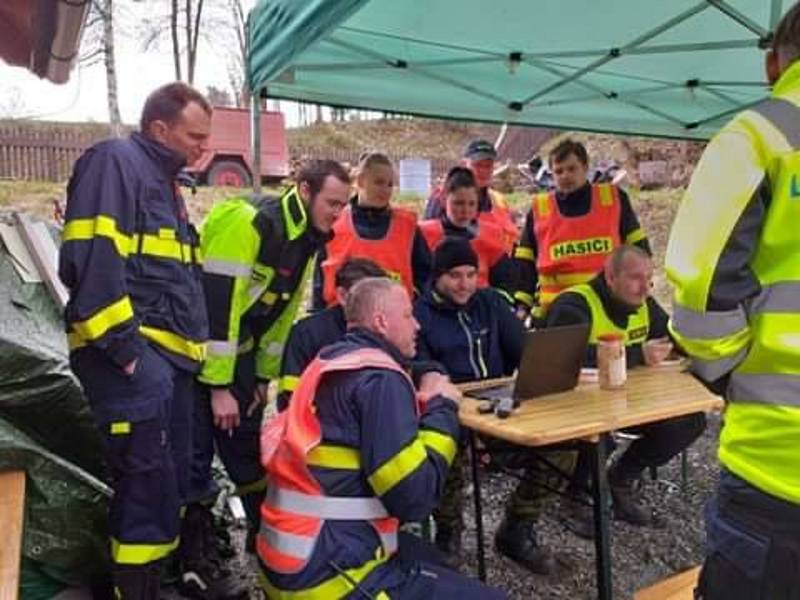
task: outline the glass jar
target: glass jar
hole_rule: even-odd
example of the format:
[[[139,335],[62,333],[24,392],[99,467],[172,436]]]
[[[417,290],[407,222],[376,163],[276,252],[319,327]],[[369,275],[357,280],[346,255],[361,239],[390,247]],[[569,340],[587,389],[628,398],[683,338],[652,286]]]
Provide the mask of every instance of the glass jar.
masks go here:
[[[598,380],[601,389],[617,389],[623,387],[626,381],[627,376],[626,371],[626,355],[623,336],[618,334],[606,334],[598,337],[597,350]]]

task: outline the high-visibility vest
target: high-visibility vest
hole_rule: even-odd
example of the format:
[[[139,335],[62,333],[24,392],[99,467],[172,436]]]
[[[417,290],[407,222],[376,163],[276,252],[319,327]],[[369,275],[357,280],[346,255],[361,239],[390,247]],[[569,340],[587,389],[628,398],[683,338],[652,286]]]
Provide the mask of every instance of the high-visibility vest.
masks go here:
[[[506,253],[510,254],[520,237],[520,231],[514,221],[504,195],[489,188],[488,192],[491,200],[491,207],[490,211],[484,211],[479,213],[478,218],[480,224],[490,224],[499,228],[502,233],[502,238]]]
[[[398,208],[391,208],[391,221],[385,237],[377,240],[366,239],[359,236],[354,223],[351,209],[348,205],[333,226],[334,237],[326,246],[327,258],[321,263],[324,281],[323,298],[328,307],[336,303],[335,275],[344,262],[351,257],[366,258],[373,261],[386,271],[387,275],[403,284],[411,298],[414,293],[412,255],[414,236],[417,224],[417,215],[409,210]]]
[[[534,216],[534,231],[537,247],[537,271],[539,279],[539,305],[544,313],[560,292],[571,286],[587,282],[596,276],[603,268],[606,257],[621,244],[620,234],[621,204],[617,188],[610,184],[593,184],[591,188],[591,208],[585,215],[572,217],[561,215],[554,192],[543,192],[533,196],[532,209]]]
[[[708,382],[730,373],[725,395],[727,403],[720,437],[719,460],[727,469],[764,492],[796,505],[800,504],[800,339],[800,239],[797,234],[800,209],[800,107],[796,104],[800,85],[800,64],[794,63],[774,87],[774,96],[742,113],[727,126],[725,131],[739,136],[749,148],[711,142],[696,171],[674,225],[667,254],[668,275],[676,288],[671,330],[692,359],[692,370]],[[707,309],[708,282],[714,278],[717,260],[740,213],[752,200],[755,191],[744,187],[752,182],[739,177],[735,189],[717,165],[725,165],[745,173],[761,173],[769,187],[770,198],[760,224],[759,237],[747,265],[760,284],[760,293],[739,306],[723,311]],[[720,208],[729,208],[728,222],[718,228],[718,223],[697,223],[701,202],[703,214],[721,215]],[[718,198],[707,190],[721,190]],[[725,202],[724,207],[712,206],[716,202]]]
[[[619,327],[608,317],[600,297],[590,284],[580,284],[569,288],[562,293],[570,292],[579,294],[587,301],[592,317],[592,322],[589,337],[589,344],[596,345],[602,336],[614,334],[623,336],[625,347],[633,347],[639,345],[646,341],[649,334],[650,322],[649,308],[646,301],[639,307],[637,311],[629,316],[627,327],[623,329]]]
[[[502,232],[496,225],[489,223],[482,223],[478,221],[478,234],[469,241],[478,258],[478,286],[481,288],[490,286],[490,269],[507,254],[502,239]],[[441,219],[431,219],[419,222],[419,228],[429,249],[432,253],[445,236],[444,228]]]
[[[320,423],[316,416],[314,400],[320,380],[325,373],[372,368],[387,369],[401,373],[408,382],[410,392],[414,392],[413,384],[403,369],[386,353],[377,349],[361,349],[327,360],[317,358],[305,370],[287,408],[261,430],[261,460],[267,475],[267,493],[261,509],[261,526],[256,542],[256,548],[259,556],[268,569],[281,574],[293,574],[302,571],[312,556],[322,527],[326,520],[364,520],[370,523],[380,539],[380,546],[369,550],[377,558],[363,567],[349,570],[350,578],[360,581],[375,567],[389,558],[397,549],[398,520],[389,515],[378,497],[331,497],[325,495],[319,483],[310,472],[308,464],[319,464],[318,458],[325,453]],[[321,585],[328,596],[305,589],[303,598],[342,597],[345,593],[331,595],[331,586],[341,579],[342,591],[348,593],[352,588],[347,580],[338,577]]]

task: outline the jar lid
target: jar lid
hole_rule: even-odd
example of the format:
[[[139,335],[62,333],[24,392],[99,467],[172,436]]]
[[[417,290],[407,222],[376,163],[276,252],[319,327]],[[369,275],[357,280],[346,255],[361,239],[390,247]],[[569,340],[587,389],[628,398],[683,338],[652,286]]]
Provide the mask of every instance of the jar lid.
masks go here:
[[[610,333],[604,334],[598,336],[598,341],[608,342],[612,342],[623,341],[624,337],[622,334],[614,333]]]

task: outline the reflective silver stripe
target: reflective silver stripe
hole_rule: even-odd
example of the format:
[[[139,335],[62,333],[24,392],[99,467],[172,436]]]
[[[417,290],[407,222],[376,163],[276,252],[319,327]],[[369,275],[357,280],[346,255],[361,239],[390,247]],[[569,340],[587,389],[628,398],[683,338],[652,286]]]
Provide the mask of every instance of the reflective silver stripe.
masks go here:
[[[207,354],[217,357],[226,356],[235,356],[237,353],[237,349],[238,345],[237,342],[229,341],[209,341],[207,344]]]
[[[313,552],[317,540],[317,536],[311,537],[303,536],[281,531],[272,527],[262,521],[259,532],[259,536],[272,548],[283,554],[287,554],[300,559],[306,559],[310,557]]]
[[[365,520],[389,517],[385,508],[377,497],[358,497],[354,498],[315,496],[278,488],[275,484],[268,484],[266,498],[267,503],[277,508],[300,515],[333,520]]]
[[[782,282],[763,287],[761,293],[749,303],[748,311],[750,314],[769,313],[800,313],[800,282]]]
[[[800,148],[800,108],[788,100],[776,98],[766,100],[750,109],[768,120],[777,129],[782,133],[790,145],[794,148]]]
[[[267,355],[276,356],[282,356],[284,345],[281,343],[274,341],[268,344],[265,350]]]
[[[203,271],[207,273],[225,275],[235,277],[249,277],[252,272],[252,266],[222,259],[213,259],[205,258],[203,262]]]
[[[712,361],[693,358],[691,362],[691,371],[705,381],[712,382],[729,373],[745,359],[749,348],[744,348],[732,356]]]
[[[388,533],[379,532],[379,536],[381,540],[382,545],[387,554],[392,554],[397,551],[398,545],[398,536],[396,531]]]
[[[731,402],[754,403],[800,407],[800,375],[776,374],[762,374],[734,373],[731,377],[726,398]]]
[[[711,311],[701,313],[678,304],[674,303],[672,322],[673,326],[680,334],[692,339],[715,339],[733,335],[746,328],[748,324],[745,311],[742,307],[729,311]]]

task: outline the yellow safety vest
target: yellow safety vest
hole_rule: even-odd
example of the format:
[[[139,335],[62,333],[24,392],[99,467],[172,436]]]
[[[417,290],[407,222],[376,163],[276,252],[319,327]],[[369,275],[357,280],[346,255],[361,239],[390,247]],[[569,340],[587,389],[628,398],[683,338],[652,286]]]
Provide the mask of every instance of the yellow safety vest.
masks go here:
[[[730,373],[726,396],[727,403],[718,458],[729,470],[761,490],[795,504],[800,504],[800,275],[800,239],[797,235],[800,207],[800,63],[793,64],[776,84],[771,98],[737,116],[709,146],[696,172],[675,222],[667,254],[667,272],[676,289],[671,329],[692,358],[694,371],[709,382]],[[706,311],[707,297],[718,259],[737,220],[754,193],[760,179],[769,185],[770,202],[761,222],[760,236],[748,265],[762,287],[760,293],[731,311]]]
[[[592,321],[588,344],[596,344],[601,336],[612,334],[618,334],[623,336],[626,347],[642,344],[648,338],[650,322],[649,308],[646,302],[633,314],[629,317],[627,327],[623,329],[617,326],[608,316],[605,310],[600,297],[589,284],[580,284],[567,289],[564,293],[577,293],[585,299],[591,311]]]

